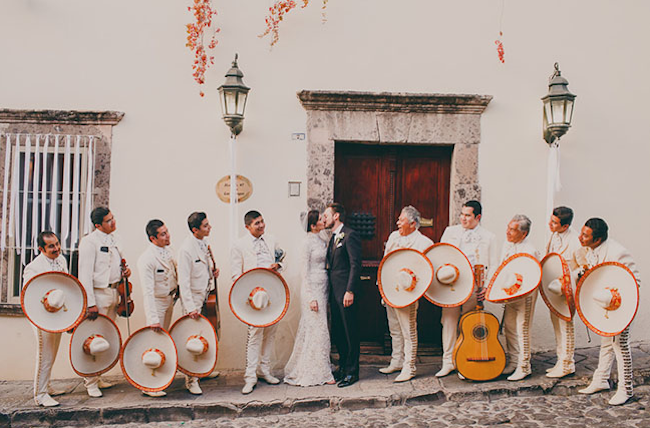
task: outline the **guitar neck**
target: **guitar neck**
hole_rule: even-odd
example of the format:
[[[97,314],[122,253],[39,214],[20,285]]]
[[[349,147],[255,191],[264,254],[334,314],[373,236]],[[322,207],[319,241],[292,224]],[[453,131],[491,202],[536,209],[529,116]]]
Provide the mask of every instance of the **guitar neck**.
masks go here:
[[[477,293],[481,291],[483,288],[485,278],[485,274],[486,268],[484,265],[478,264],[474,266],[474,282]],[[477,309],[482,310],[484,307],[483,300],[479,300],[481,301],[477,301]]]

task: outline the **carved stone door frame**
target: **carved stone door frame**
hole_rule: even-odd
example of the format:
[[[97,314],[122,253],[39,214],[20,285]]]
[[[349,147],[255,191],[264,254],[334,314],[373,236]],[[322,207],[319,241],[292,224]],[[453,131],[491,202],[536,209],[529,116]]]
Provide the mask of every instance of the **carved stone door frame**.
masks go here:
[[[334,197],[334,152],[335,142],[353,142],[357,143],[405,145],[438,145],[453,146],[450,183],[450,223],[455,223],[463,203],[470,199],[480,200],[481,188],[478,179],[478,145],[480,141],[480,118],[493,96],[484,95],[379,93],[344,91],[310,91],[304,90],[298,93],[298,98],[307,112],[307,200],[309,208],[322,210]]]

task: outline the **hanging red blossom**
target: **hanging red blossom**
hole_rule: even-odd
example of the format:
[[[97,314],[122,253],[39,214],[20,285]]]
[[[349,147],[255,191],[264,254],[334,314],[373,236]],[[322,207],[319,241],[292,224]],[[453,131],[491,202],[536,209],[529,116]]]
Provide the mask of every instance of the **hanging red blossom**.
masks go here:
[[[194,53],[194,61],[192,67],[194,80],[200,85],[205,84],[205,73],[208,67],[214,63],[214,56],[209,56],[206,50],[211,50],[215,48],[218,42],[215,35],[221,30],[216,27],[206,46],[204,39],[207,30],[211,29],[213,16],[217,14],[216,10],[212,8],[211,0],[193,0],[193,5],[188,7],[188,11],[193,13],[195,21],[186,25],[187,33],[187,41],[186,46]],[[202,97],[205,95],[203,91],[199,91]]]
[[[496,41],[495,39],[495,43],[497,46],[497,51],[498,57],[501,63],[505,63],[505,59],[504,57],[505,53],[502,41],[501,40],[501,36],[504,34],[501,32],[499,33],[499,37]]]
[[[277,0],[269,9],[269,15],[265,18],[266,30],[258,37],[262,38],[269,34],[272,34],[271,42],[270,45],[273,46],[279,41],[279,24],[284,18],[286,14],[297,6],[296,0]],[[324,0],[321,9],[321,18],[323,23],[327,21],[325,10],[327,6],[328,0]],[[308,6],[310,0],[301,0],[302,4],[301,8],[304,8]]]

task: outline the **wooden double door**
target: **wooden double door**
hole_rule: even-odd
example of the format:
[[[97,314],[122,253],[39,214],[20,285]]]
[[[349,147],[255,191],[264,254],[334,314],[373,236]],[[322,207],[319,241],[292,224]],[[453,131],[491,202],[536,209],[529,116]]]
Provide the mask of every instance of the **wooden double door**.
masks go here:
[[[390,340],[385,309],[381,304],[381,297],[376,285],[378,267],[383,255],[385,243],[390,233],[396,229],[396,221],[403,206],[412,205],[419,210],[423,219],[420,231],[437,243],[448,223],[450,174],[452,147],[428,146],[381,145],[335,143],[335,177],[334,200],[344,205],[348,216],[346,224],[360,232],[362,237],[363,267],[361,277],[362,290],[358,297],[360,333],[363,353],[386,354],[390,352]],[[419,354],[435,354],[440,352],[441,342],[440,308],[421,298],[418,314]]]

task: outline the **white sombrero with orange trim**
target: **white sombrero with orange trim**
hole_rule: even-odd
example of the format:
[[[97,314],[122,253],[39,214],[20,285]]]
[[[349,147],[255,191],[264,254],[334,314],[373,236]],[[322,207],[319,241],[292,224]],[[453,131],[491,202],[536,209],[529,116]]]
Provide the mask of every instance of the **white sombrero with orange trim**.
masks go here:
[[[589,329],[602,336],[614,336],[619,334],[629,326],[636,314],[639,303],[639,289],[635,278],[631,271],[624,265],[617,262],[604,262],[588,270],[582,277],[578,283],[576,291],[576,304],[579,316]]]
[[[510,302],[527,296],[535,291],[539,285],[542,277],[542,269],[538,260],[530,254],[524,253],[518,253],[505,260],[497,269],[491,279],[486,292],[486,300],[496,303]]]
[[[541,263],[542,269],[542,280],[539,288],[542,297],[551,312],[558,317],[566,321],[571,321],[575,313],[575,306],[571,275],[568,265],[562,256],[557,253],[550,253],[544,257]]]
[[[164,330],[156,332],[150,327],[144,327],[131,335],[125,343],[121,353],[121,367],[127,381],[140,390],[150,392],[162,391],[172,383],[178,366],[178,360],[176,348],[171,336]]]
[[[70,360],[73,370],[80,376],[84,377],[97,376],[110,370],[119,360],[122,341],[118,327],[111,319],[104,315],[99,314],[95,320],[85,319],[76,327],[72,336],[69,349]]]
[[[287,311],[290,299],[289,289],[283,277],[275,271],[265,268],[254,268],[244,273],[237,278],[230,291],[229,298],[230,307],[234,315],[241,321],[254,327],[267,327],[280,321]]]
[[[174,341],[178,354],[178,367],[180,371],[190,376],[200,377],[204,377],[210,374],[216,365],[218,352],[218,345],[217,336],[214,328],[207,318],[200,316],[196,319],[192,319],[189,315],[185,315],[177,320],[172,326],[169,333]]]
[[[80,323],[84,319],[87,303],[87,298],[85,290],[77,278],[66,273],[53,271],[39,274],[28,281],[21,293],[21,304],[23,311],[29,320],[37,327],[42,330],[53,333],[68,331]]]
[[[423,296],[432,303],[438,306],[445,307],[455,307],[464,304],[471,296],[474,290],[474,276],[471,264],[463,252],[454,245],[446,243],[436,243],[424,252],[424,253],[434,266],[435,274],[431,285]]]
[[[384,301],[390,306],[396,308],[402,308],[414,303],[424,294],[431,284],[433,277],[433,267],[429,259],[417,250],[406,248],[392,251],[384,256],[380,264],[377,275],[379,290]]]

